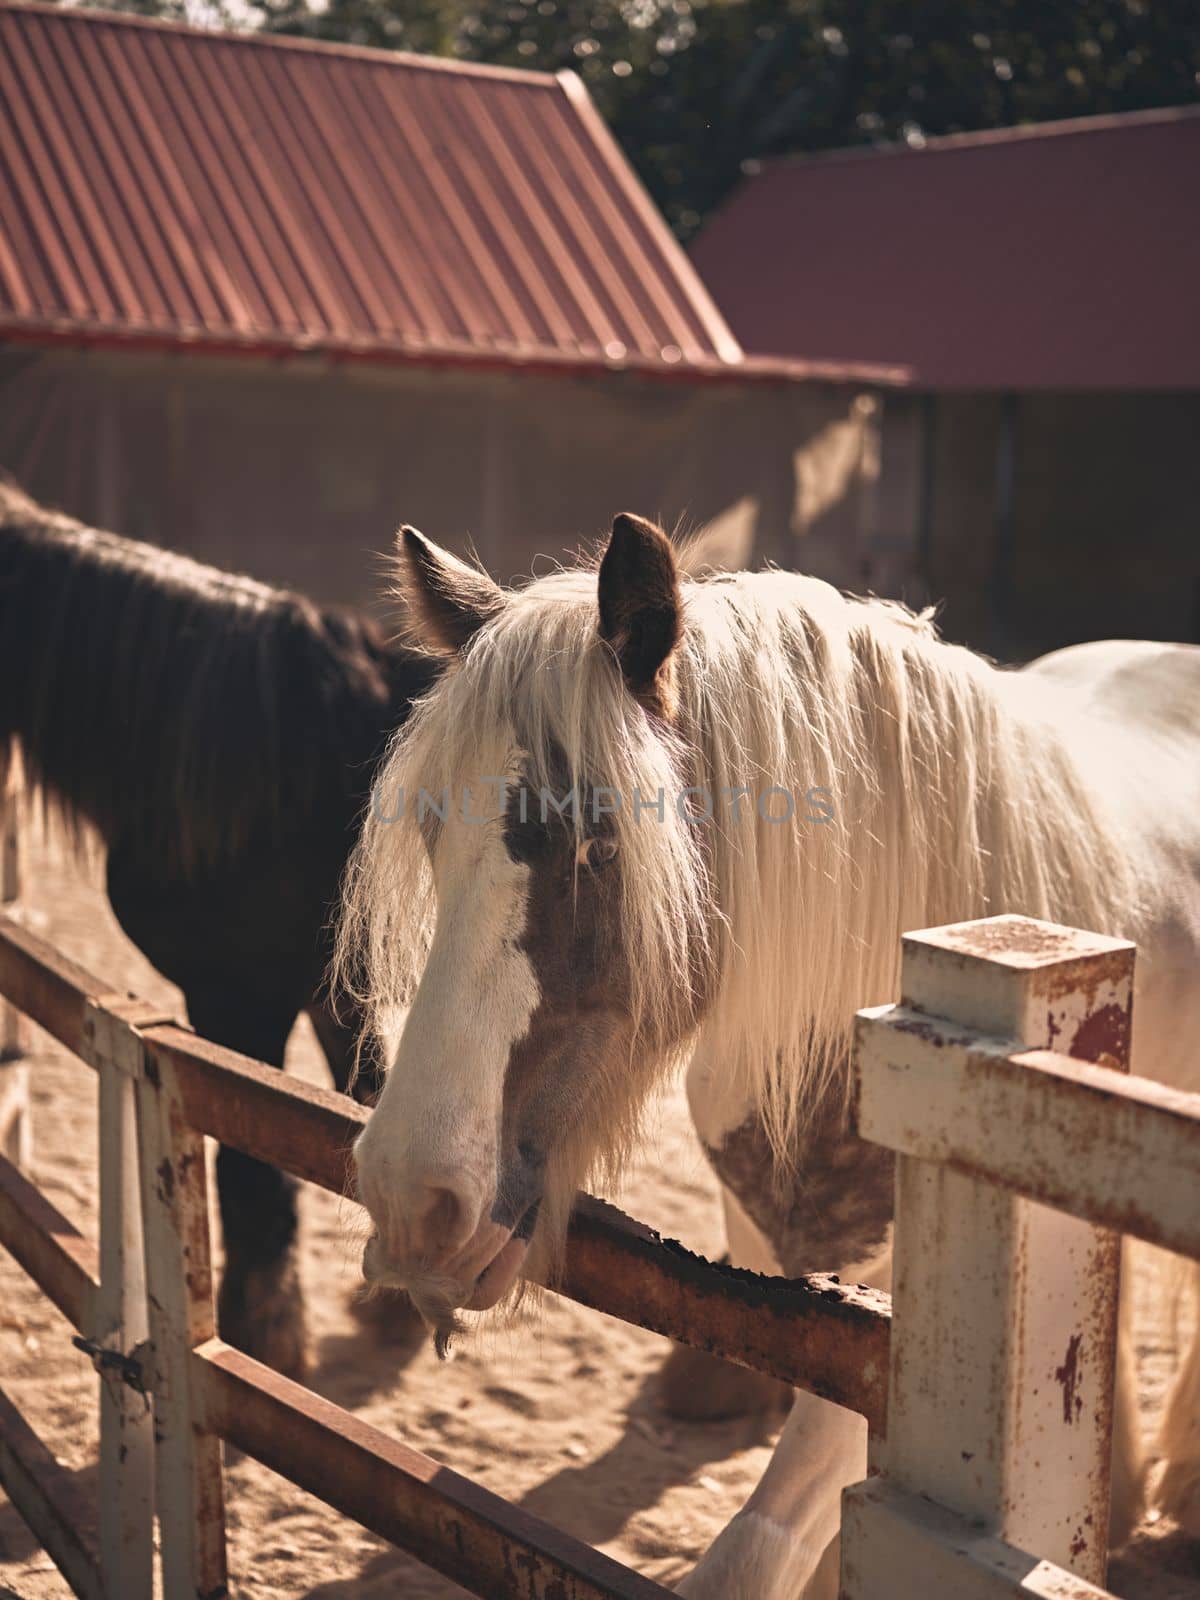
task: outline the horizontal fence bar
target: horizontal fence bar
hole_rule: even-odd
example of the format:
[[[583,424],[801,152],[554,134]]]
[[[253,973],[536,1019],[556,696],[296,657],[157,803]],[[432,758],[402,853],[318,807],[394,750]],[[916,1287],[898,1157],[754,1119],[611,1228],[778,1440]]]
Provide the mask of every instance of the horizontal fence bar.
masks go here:
[[[877,1290],[843,1284],[828,1274],[788,1280],[716,1264],[691,1252],[602,1201],[581,1194],[573,1215],[563,1276],[555,1291],[593,1308],[783,1380],[866,1416],[873,1433],[885,1430],[891,1325],[890,1298]]]
[[[843,1285],[828,1276],[791,1280],[764,1277],[706,1261],[601,1201],[580,1194],[572,1217],[564,1275],[552,1285],[555,1293],[811,1391],[866,1415],[873,1432],[882,1432],[885,1422],[890,1326],[890,1299],[877,1291]],[[176,1028],[151,1028],[143,1037],[151,1060],[168,1061],[176,1074],[188,1124],[245,1152],[340,1194],[353,1192],[348,1155],[370,1112],[346,1098],[301,1082],[282,1082],[277,1072]]]
[[[86,1600],[105,1600],[98,1562],[94,1510],[76,1478],[56,1460],[6,1394],[0,1389],[0,1482],[18,1512],[52,1559],[75,1594]]]
[[[214,1338],[193,1351],[193,1385],[203,1426],[385,1539],[488,1600],[671,1600],[668,1590],[400,1442]]]
[[[1124,1232],[1196,1259],[1200,1254],[1200,1097],[1049,1051],[1014,1052],[1001,1040],[991,1045],[941,1019],[897,1005],[859,1018],[859,1077],[854,1114],[859,1135],[899,1151],[982,1178],[1095,1224]]]
[[[58,1211],[44,1194],[18,1171],[6,1158],[0,1157],[0,1242],[77,1330],[88,1337],[94,1336],[99,1279],[98,1250]]]
[[[581,1303],[834,1400],[865,1415],[873,1431],[881,1433],[885,1420],[891,1307],[887,1295],[838,1283],[828,1275],[796,1280],[768,1278],[705,1261],[600,1201],[581,1195],[572,1221],[565,1275],[553,1290]],[[370,1113],[347,1097],[296,1079],[170,1024],[147,1027],[140,1033],[150,1072],[158,1062],[174,1069],[188,1125],[234,1148],[341,1195],[353,1194],[350,1152]],[[22,987],[20,1003],[41,999],[47,1010],[30,1014],[71,1048],[91,1048],[82,1031],[89,995],[102,995],[107,986],[63,960],[44,942],[0,918],[0,991],[5,991],[14,970]],[[72,1002],[80,1009],[79,1046],[49,1023],[69,1015]],[[39,988],[36,972],[44,966],[51,978]]]
[[[110,988],[10,916],[0,916],[0,991],[13,1005],[78,1056],[86,1054],[85,1019],[88,1000],[105,993]]]
[[[151,1072],[155,1062],[169,1065],[177,1079],[184,1117],[194,1130],[343,1196],[352,1193],[351,1148],[366,1124],[370,1112],[345,1095],[307,1083],[169,1024],[148,1029],[142,1036]]]
[[[873,1477],[844,1491],[842,1506],[843,1559],[840,1600],[927,1600],[931,1596],[944,1596],[959,1600],[1115,1600],[1115,1596],[1072,1573],[1004,1542],[924,1496],[903,1492],[882,1477]]]

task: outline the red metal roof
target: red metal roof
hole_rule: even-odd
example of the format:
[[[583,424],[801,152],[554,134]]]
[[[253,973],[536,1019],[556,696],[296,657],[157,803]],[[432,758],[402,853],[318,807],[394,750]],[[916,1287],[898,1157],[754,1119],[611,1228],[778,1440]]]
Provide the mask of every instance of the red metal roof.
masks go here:
[[[898,362],[910,366],[915,386],[947,389],[1200,388],[1200,205],[1200,108],[1180,108],[930,140],[923,149],[887,148],[771,162],[744,182],[696,241],[692,256],[745,349],[814,359]]]
[[[291,40],[211,33],[112,14],[22,5],[0,7],[0,337],[58,338],[264,351],[326,350],[347,357],[636,368],[698,374],[740,364],[739,345],[572,73],[553,76]]]

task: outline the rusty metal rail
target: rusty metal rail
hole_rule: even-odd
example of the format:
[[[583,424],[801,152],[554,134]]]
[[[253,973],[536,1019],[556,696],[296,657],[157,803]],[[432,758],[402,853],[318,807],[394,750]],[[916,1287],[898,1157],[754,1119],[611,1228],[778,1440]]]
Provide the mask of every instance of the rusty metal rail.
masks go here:
[[[1181,1254],[1200,1258],[1200,1217],[1193,1198],[1200,1189],[1200,1097],[1093,1062],[1044,1049],[1013,1051],[1011,1040],[990,1040],[901,1005],[859,1014],[857,1036],[860,1061],[873,1062],[881,1052],[887,1066],[861,1076],[854,1109],[858,1133],[869,1140],[886,1128],[888,1143],[901,1154],[937,1163],[1031,1198],[1097,1226],[1107,1227]],[[921,1118],[904,1117],[901,1108],[914,1100],[921,1105]],[[1018,1139],[998,1137],[997,1130],[1020,1129]]]
[[[339,1194],[351,1193],[349,1154],[368,1114],[354,1103],[203,1040],[144,1004],[111,989],[16,922],[0,916],[0,990],[27,1016],[102,1074],[136,1086],[156,1400],[156,1466],[166,1595],[220,1592],[226,1581],[218,1437],[225,1438],[479,1594],[567,1600],[665,1600],[669,1592],[230,1349],[214,1336],[201,1136],[207,1135]],[[705,1261],[596,1199],[580,1195],[571,1228],[565,1273],[557,1293],[813,1391],[863,1413],[877,1433],[885,1420],[890,1321],[888,1297],[822,1277],[791,1281],[765,1278]],[[15,1168],[0,1165],[0,1239],[82,1332],[92,1331],[100,1292],[95,1251]],[[31,1494],[21,1508],[45,1523],[39,1495]],[[53,1535],[60,1545],[67,1531],[60,1515]]]
[[[843,1284],[827,1273],[791,1280],[763,1276],[701,1258],[602,1201],[581,1194],[573,1214],[563,1278],[552,1286],[557,1292],[586,1305],[810,1391],[865,1416],[873,1434],[881,1437],[885,1431],[891,1318],[889,1296],[871,1288]]]
[[[95,1304],[99,1286],[99,1263],[96,1248],[60,1213],[40,1190],[26,1179],[6,1158],[0,1157],[0,1242],[81,1335],[91,1337],[95,1329]]]
[[[201,1397],[206,1427],[369,1529],[480,1595],[570,1595],[573,1600],[666,1600],[668,1591],[587,1545],[436,1462],[216,1339],[194,1351],[194,1381]]]
[[[85,1600],[106,1600],[100,1569],[94,1510],[74,1476],[60,1465],[5,1393],[0,1389],[0,1478],[15,1506],[75,1592]]]

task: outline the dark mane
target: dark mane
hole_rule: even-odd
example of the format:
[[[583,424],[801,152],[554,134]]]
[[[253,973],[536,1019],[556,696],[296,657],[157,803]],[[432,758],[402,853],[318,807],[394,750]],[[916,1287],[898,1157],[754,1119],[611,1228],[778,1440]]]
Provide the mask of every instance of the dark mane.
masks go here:
[[[94,824],[107,843],[132,837],[170,868],[187,875],[233,857],[250,842],[299,838],[332,815],[353,815],[354,799],[367,795],[373,763],[401,705],[427,685],[431,674],[411,653],[387,644],[371,619],[209,567],[169,551],[94,530],[42,506],[0,481],[0,768],[14,745],[20,748],[28,777],[70,821]]]

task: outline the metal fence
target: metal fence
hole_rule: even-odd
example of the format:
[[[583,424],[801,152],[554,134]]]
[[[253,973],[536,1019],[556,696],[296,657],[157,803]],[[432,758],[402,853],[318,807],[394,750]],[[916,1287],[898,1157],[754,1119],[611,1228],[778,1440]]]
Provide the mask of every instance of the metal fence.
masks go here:
[[[824,1278],[776,1281],[708,1263],[595,1200],[580,1198],[560,1293],[808,1389],[869,1418],[873,1475],[844,1495],[842,1594],[848,1600],[1102,1595],[1119,1230],[1200,1258],[1200,1100],[1127,1076],[1133,947],[1014,917],[906,936],[901,1004],[861,1014],[853,1112],[859,1133],[898,1152],[894,1324],[887,1297]],[[215,1336],[203,1138],[207,1135],[341,1194],[349,1189],[348,1154],[367,1114],[357,1105],[206,1042],[136,998],[117,995],[10,919],[0,917],[0,993],[99,1072],[101,1105],[101,1242],[98,1254],[8,1159],[0,1159],[0,1240],[73,1324],[101,1373],[102,1498],[97,1518],[12,1405],[0,1393],[0,1481],[79,1595],[150,1600],[156,1510],[165,1600],[224,1594],[227,1581],[220,1441],[224,1439],[487,1600],[664,1599],[667,1591],[227,1346]]]
[[[101,1372],[101,1495],[98,1544],[89,1533],[97,1518],[14,1408],[0,1394],[0,1481],[78,1595],[147,1600],[152,1595],[153,1515],[158,1510],[164,1600],[222,1595],[227,1582],[220,1440],[226,1439],[288,1479],[488,1600],[666,1599],[668,1591],[224,1344],[215,1334],[203,1139],[207,1135],[340,1194],[349,1192],[348,1155],[367,1113],[352,1102],[201,1040],[153,1007],[108,988],[11,919],[0,918],[0,994],[99,1072],[101,1105],[101,1241],[98,1253],[9,1160],[0,1159],[0,1240],[73,1324]],[[772,1281],[707,1262],[598,1201],[582,1197],[573,1223],[565,1279],[555,1288],[574,1299],[800,1386],[859,1411],[878,1432],[885,1414],[890,1321],[887,1297],[824,1277]]]

